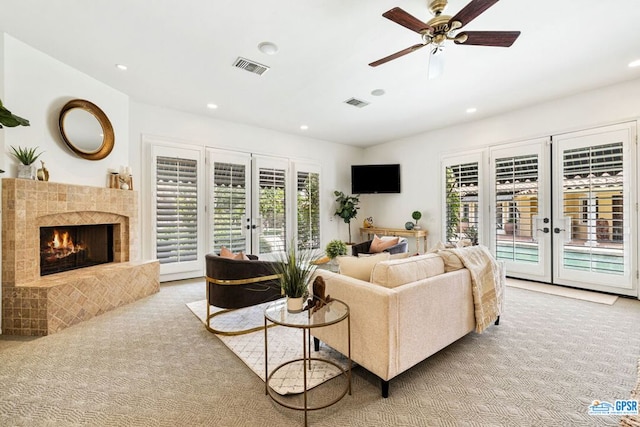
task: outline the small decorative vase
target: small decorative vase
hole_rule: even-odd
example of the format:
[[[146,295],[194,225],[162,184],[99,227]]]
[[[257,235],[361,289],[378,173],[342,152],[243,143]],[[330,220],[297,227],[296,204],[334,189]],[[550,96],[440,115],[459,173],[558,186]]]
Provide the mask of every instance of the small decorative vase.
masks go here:
[[[288,297],[288,295],[286,300],[287,304],[287,311],[291,313],[298,313],[302,312],[303,305],[304,301],[304,297]]]
[[[34,165],[28,165],[20,164],[17,166],[18,170],[18,176],[16,177],[23,179],[35,179],[34,169]]]

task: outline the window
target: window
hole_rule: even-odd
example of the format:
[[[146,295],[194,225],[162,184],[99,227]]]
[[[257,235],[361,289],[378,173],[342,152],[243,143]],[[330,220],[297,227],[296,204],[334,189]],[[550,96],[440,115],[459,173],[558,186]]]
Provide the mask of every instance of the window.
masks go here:
[[[319,173],[297,171],[297,236],[299,249],[320,249],[320,218]]]
[[[464,158],[446,159],[443,164],[444,186],[444,207],[445,227],[444,234],[448,243],[456,243],[463,239],[469,239],[474,244],[478,244],[481,230],[480,191],[481,186],[479,181],[480,171],[480,161],[481,153]]]
[[[259,238],[259,250],[261,254],[265,254],[285,251],[287,239],[286,216],[286,169],[263,167],[258,167],[258,174],[259,184],[258,193],[259,213],[261,220],[261,232]]]
[[[212,199],[212,219],[213,251],[218,254],[223,246],[234,252],[246,251],[246,239],[243,228],[245,224],[248,193],[247,184],[247,165],[240,163],[214,162],[213,168]]]
[[[156,161],[156,254],[160,264],[180,263],[197,260],[198,255],[197,160],[191,159],[157,156]]]

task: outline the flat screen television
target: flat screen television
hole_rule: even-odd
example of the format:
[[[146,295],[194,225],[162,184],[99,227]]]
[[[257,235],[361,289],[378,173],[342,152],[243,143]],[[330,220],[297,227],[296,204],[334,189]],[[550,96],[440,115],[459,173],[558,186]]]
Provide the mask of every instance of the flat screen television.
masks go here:
[[[352,193],[356,194],[395,193],[401,193],[400,168],[400,164],[375,164],[371,165],[351,165]]]

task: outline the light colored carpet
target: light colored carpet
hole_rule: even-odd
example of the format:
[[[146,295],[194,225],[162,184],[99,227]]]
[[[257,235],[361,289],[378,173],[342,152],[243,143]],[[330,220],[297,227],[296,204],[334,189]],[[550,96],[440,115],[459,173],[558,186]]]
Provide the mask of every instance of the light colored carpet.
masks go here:
[[[603,304],[612,305],[617,301],[618,296],[614,295],[588,291],[584,290],[561,286],[540,283],[512,278],[507,278],[506,285],[508,286],[533,291],[559,296],[587,301]]]
[[[247,334],[234,336],[216,335],[230,349],[258,376],[265,382],[265,353],[264,330]],[[269,356],[268,360],[270,373],[278,366],[286,362],[303,356],[302,339],[302,329],[275,326],[268,329]],[[264,310],[270,302],[226,313],[212,319],[212,325],[216,330],[229,331],[244,329],[264,325]],[[278,370],[270,380],[270,386],[277,393],[281,395],[302,393],[304,389],[303,384],[302,362],[296,362]],[[312,361],[307,372],[308,388],[313,388],[341,374],[340,370],[333,365]],[[330,360],[336,363],[344,369],[348,368],[348,359],[338,352],[323,344],[318,352],[312,351],[312,357]],[[206,299],[186,304],[187,306],[204,325],[206,319]],[[212,307],[212,313],[221,309]]]
[[[206,298],[204,280],[164,283],[158,293],[46,337],[28,340],[0,336],[0,425],[37,427],[114,426],[180,426],[267,427],[302,426],[302,413],[281,407],[264,394],[264,383],[213,334],[204,329],[185,304]],[[310,427],[362,426],[445,427],[528,426],[617,426],[621,417],[587,415],[588,407],[594,400],[611,401],[628,397],[637,380],[637,363],[640,352],[640,301],[621,297],[612,306],[513,288],[508,289],[501,323],[482,334],[471,333],[392,380],[389,399],[381,399],[379,380],[361,367],[353,370],[353,392],[331,407],[309,413]],[[312,390],[320,397],[334,395],[341,385],[338,378]]]

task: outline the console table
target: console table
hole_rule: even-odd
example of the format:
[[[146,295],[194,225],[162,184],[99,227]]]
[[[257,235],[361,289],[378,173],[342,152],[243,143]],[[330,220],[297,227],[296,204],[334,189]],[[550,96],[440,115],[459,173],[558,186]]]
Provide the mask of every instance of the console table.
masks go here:
[[[414,238],[416,242],[416,251],[420,253],[420,240],[423,240],[423,253],[427,251],[427,243],[428,231],[424,229],[416,230],[410,230],[393,228],[377,227],[362,227],[360,230],[361,235],[366,235],[368,240],[372,240],[373,235],[386,236],[393,236]]]

